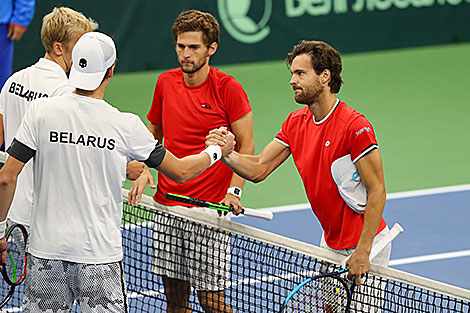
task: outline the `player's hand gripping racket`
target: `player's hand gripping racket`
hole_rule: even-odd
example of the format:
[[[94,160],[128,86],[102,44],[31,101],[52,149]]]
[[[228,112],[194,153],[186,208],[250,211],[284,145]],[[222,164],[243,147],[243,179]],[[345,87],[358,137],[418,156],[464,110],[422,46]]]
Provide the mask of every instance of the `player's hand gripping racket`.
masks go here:
[[[334,313],[348,313],[355,286],[355,283],[348,283],[346,279],[340,275],[349,271],[347,267],[336,272],[322,274],[307,279],[295,287],[287,297],[283,303],[281,308],[280,313],[309,313],[313,312]],[[399,224],[395,224],[390,231],[373,246],[370,255],[371,260],[390,242],[404,229]],[[346,263],[347,258],[342,263]]]
[[[8,245],[8,249],[6,252],[6,261],[1,263],[1,273],[3,277],[1,296],[0,309],[9,301],[13,294],[16,286],[17,286],[23,282],[26,276],[26,272],[27,254],[26,250],[27,238],[27,229],[19,223],[9,227],[5,237]]]
[[[169,193],[164,193],[164,197],[168,199],[181,202],[190,204],[201,207],[205,207],[225,212],[232,212],[233,209],[229,206],[224,205],[213,202],[193,198],[186,196]],[[261,218],[268,220],[273,220],[273,213],[269,211],[263,211],[252,209],[246,208],[242,208],[242,214],[249,216]]]

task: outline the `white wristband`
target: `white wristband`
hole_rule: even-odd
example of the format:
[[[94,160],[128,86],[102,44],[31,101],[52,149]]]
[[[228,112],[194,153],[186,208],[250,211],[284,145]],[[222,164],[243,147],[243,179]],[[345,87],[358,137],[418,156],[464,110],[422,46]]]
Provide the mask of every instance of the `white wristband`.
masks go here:
[[[5,233],[7,224],[7,220],[0,222],[0,238],[1,238],[5,237]]]
[[[226,193],[229,194],[231,194],[239,198],[240,199],[242,194],[242,190],[238,187],[232,187],[228,188]]]
[[[209,167],[222,158],[222,151],[220,146],[216,145],[211,145],[201,152],[207,153],[209,155],[211,162],[211,163],[209,166]]]

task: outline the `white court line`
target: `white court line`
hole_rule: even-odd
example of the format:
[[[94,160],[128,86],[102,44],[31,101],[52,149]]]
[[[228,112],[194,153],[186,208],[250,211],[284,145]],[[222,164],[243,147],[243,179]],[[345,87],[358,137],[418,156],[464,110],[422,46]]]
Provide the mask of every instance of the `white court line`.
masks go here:
[[[444,187],[432,188],[417,190],[401,192],[391,193],[387,194],[387,200],[409,198],[421,196],[440,194],[464,191],[470,191],[470,184],[466,184],[464,185],[448,186]],[[282,212],[302,210],[310,209],[310,203],[304,203],[300,204],[289,205],[269,207],[260,209],[261,210],[270,211],[274,213],[278,213]]]
[[[387,199],[395,199],[408,198],[420,196],[433,195],[437,194],[457,192],[464,191],[470,191],[470,184],[463,185],[459,185],[442,187],[425,189],[419,190],[400,192],[392,193],[387,195]]]
[[[450,259],[454,258],[465,257],[470,257],[470,250],[463,250],[461,251],[449,252],[445,253],[441,253],[428,255],[412,257],[398,259],[392,260],[389,262],[389,266],[403,265],[407,264],[411,264],[430,261]]]

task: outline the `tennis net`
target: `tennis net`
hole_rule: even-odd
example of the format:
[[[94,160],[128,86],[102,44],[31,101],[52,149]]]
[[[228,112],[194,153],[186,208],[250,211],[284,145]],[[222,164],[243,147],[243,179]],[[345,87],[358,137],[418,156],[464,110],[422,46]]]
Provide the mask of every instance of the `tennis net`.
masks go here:
[[[129,312],[165,312],[168,304],[161,275],[190,281],[197,288],[189,290],[189,303],[183,303],[180,289],[174,289],[174,306],[185,306],[193,312],[205,312],[201,305],[219,307],[214,312],[230,312],[227,305],[235,312],[278,312],[282,302],[292,289],[303,280],[325,270],[337,270],[343,257],[315,246],[219,218],[195,213],[194,209],[177,208],[167,209],[156,209],[150,197],[144,197],[140,206],[133,207],[124,200],[122,230],[124,258],[123,262],[127,283]],[[362,288],[357,288],[352,304],[353,312],[470,312],[470,291],[393,269],[372,265]],[[16,292],[4,312],[20,312],[24,283]],[[123,197],[127,200],[127,191],[123,189]]]

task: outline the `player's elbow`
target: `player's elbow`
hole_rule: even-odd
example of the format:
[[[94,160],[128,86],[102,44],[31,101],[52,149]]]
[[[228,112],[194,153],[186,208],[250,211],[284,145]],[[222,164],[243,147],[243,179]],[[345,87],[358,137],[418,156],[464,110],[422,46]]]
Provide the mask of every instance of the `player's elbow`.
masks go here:
[[[8,174],[8,172],[2,171],[4,172],[0,172],[0,188],[6,188],[15,184],[16,182],[17,176]]]
[[[261,164],[255,168],[259,169],[257,171],[253,173],[253,178],[251,181],[255,183],[258,183],[263,181],[273,172],[274,168],[267,166],[263,164]]]
[[[189,180],[195,176],[190,170],[182,168],[181,168],[175,173],[174,173],[173,177],[170,178],[180,184],[182,184]]]
[[[267,176],[255,176],[248,179],[249,180],[254,183],[258,183],[264,181],[266,177]]]
[[[269,172],[263,171],[258,173],[254,173],[249,177],[245,179],[247,179],[254,183],[258,183],[263,181],[269,176]]]

